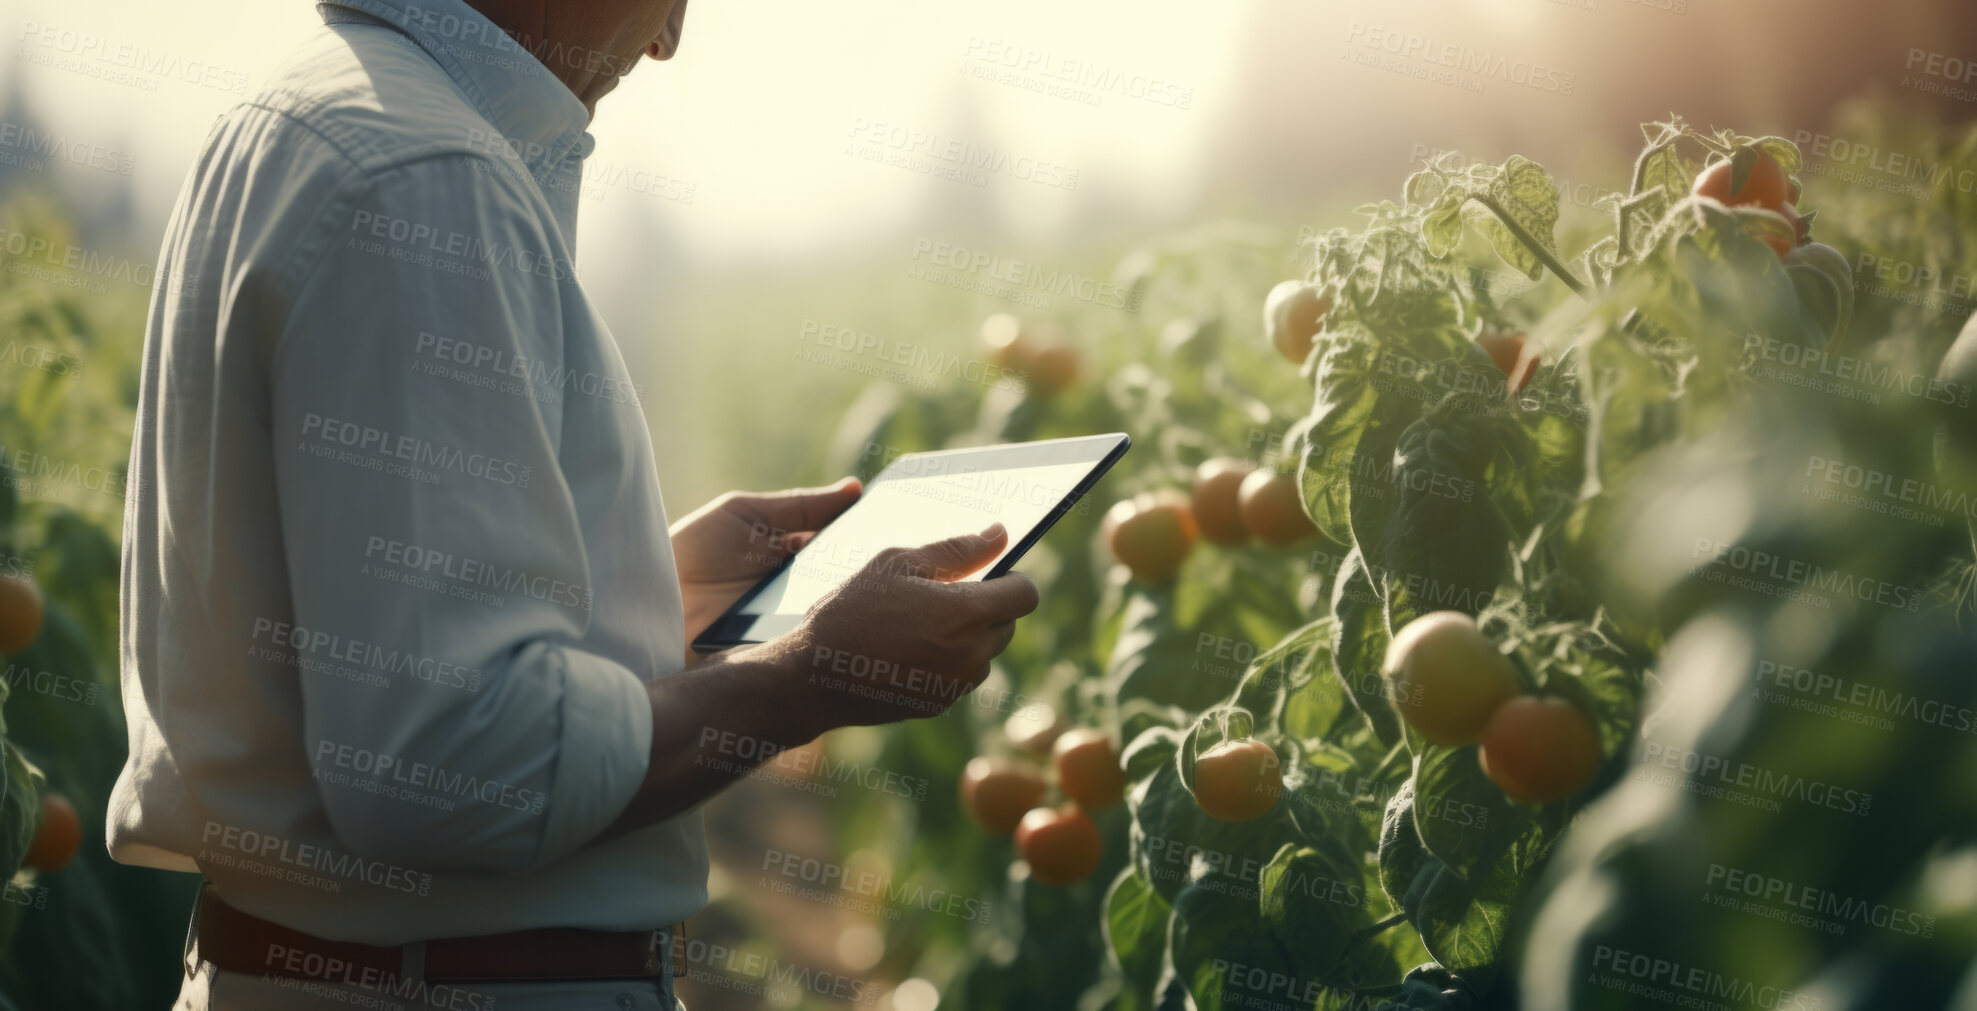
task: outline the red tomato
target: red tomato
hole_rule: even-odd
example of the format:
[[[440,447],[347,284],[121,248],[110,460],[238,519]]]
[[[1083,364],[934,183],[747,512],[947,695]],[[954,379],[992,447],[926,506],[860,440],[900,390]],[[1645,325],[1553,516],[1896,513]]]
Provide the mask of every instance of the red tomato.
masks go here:
[[[1055,887],[1067,887],[1088,878],[1098,867],[1102,854],[1102,838],[1096,826],[1087,815],[1073,805],[1054,808],[1036,808],[1024,815],[1016,830],[1015,838],[1018,851],[1029,865],[1032,877],[1038,882]]]
[[[1103,731],[1093,728],[1078,728],[1066,732],[1054,743],[1053,754],[1060,789],[1085,811],[1098,811],[1117,804],[1123,797],[1125,779],[1118,750]]]
[[[1477,759],[1484,772],[1510,799],[1522,804],[1539,804],[1567,799],[1582,790],[1592,779],[1601,761],[1599,740],[1592,719],[1576,705],[1562,697],[1524,695],[1499,705],[1483,735]]]
[[[1692,188],[1692,195],[1711,197],[1727,205],[1757,206],[1776,211],[1788,202],[1790,193],[1788,177],[1779,163],[1767,153],[1759,150],[1742,187],[1732,192],[1733,159],[1724,158],[1712,164],[1697,176]]]
[[[1016,828],[1024,813],[1041,801],[1047,789],[1047,783],[1036,770],[1024,764],[1005,759],[985,757],[972,758],[964,769],[961,786],[963,806],[972,818],[985,829],[996,834],[1007,834]]]

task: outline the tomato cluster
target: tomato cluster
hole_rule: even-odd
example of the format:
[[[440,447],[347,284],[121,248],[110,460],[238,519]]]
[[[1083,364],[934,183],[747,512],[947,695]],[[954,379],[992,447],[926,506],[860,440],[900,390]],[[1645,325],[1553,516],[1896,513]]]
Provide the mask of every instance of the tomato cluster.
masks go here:
[[[1252,535],[1266,544],[1281,546],[1298,543],[1315,535],[1318,530],[1307,515],[1296,476],[1289,472],[1262,468],[1233,458],[1217,457],[1198,465],[1190,493],[1171,488],[1145,493],[1115,504],[1101,523],[1101,535],[1114,558],[1129,569],[1136,580],[1156,584],[1172,581],[1199,538],[1225,546],[1241,545]]]
[[[1039,765],[1027,759],[978,756],[964,768],[961,784],[963,807],[983,829],[998,835],[1013,835],[1017,850],[1037,882],[1065,888],[1089,877],[1098,867],[1102,854],[1101,834],[1088,813],[1107,809],[1122,801],[1126,782],[1118,748],[1106,733],[1090,726],[1058,731],[1055,714],[1021,712],[1005,730],[1016,744],[1033,753],[1049,753],[1056,790],[1069,802],[1049,804],[1053,778]]]
[[[1493,646],[1467,614],[1445,610],[1415,618],[1392,637],[1382,669],[1395,711],[1430,744],[1449,748],[1479,743],[1478,761],[1485,774],[1512,800],[1524,804],[1548,803],[1573,797],[1591,782],[1602,758],[1595,722],[1579,704],[1561,695],[1523,694],[1520,673],[1509,658]]]
[[[986,318],[981,327],[981,338],[989,346],[992,363],[1005,371],[1022,375],[1030,391],[1045,395],[1056,394],[1074,385],[1083,371],[1082,359],[1076,350],[1063,343],[1061,331],[1044,324],[1028,323],[1011,314],[997,313]]]

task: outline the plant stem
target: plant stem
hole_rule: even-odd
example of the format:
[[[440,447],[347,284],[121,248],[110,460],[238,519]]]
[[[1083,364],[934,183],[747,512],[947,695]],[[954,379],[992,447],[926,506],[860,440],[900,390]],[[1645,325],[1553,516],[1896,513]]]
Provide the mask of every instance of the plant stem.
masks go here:
[[[1486,194],[1472,193],[1466,198],[1476,202],[1488,210],[1557,277],[1571,290],[1583,299],[1589,297],[1585,285],[1563,265],[1546,245],[1541,242],[1511,216],[1497,203]]]
[[[1397,757],[1408,750],[1405,739],[1397,742],[1383,758],[1373,771],[1372,777],[1376,782],[1384,775]]]
[[[1408,919],[1406,913],[1396,913],[1358,932],[1357,937],[1362,939],[1374,936],[1403,922]]]

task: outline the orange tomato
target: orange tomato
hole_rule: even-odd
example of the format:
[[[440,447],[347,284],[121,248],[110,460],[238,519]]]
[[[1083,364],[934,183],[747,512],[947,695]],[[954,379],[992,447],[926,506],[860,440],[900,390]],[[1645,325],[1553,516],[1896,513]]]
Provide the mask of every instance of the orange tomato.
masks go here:
[[[1593,779],[1601,760],[1599,740],[1592,719],[1578,706],[1562,697],[1523,695],[1502,704],[1492,716],[1482,737],[1477,759],[1486,775],[1512,800],[1522,804],[1537,804],[1564,800],[1578,793]]]
[[[1288,279],[1274,287],[1266,297],[1263,310],[1265,337],[1283,357],[1295,363],[1303,363],[1309,355],[1317,336],[1323,329],[1324,318],[1331,308],[1331,301],[1321,296],[1316,288],[1302,281]]]
[[[74,858],[80,846],[82,832],[79,815],[71,803],[62,794],[49,792],[40,797],[40,820],[23,862],[24,866],[51,873],[61,870]]]
[[[1248,530],[1244,523],[1238,498],[1240,488],[1245,478],[1256,469],[1253,464],[1225,457],[1207,460],[1197,468],[1192,488],[1191,507],[1203,537],[1218,544],[1227,545],[1239,544],[1247,538]]]
[[[1405,625],[1391,640],[1381,670],[1387,679],[1396,711],[1431,744],[1453,747],[1477,742],[1498,707],[1517,694],[1519,684],[1513,664],[1483,635],[1469,615],[1454,611],[1438,611],[1417,618]]]
[[[1073,805],[1052,808],[1036,808],[1024,815],[1015,832],[1016,846],[1021,856],[1029,865],[1032,877],[1041,883],[1055,887],[1067,887],[1088,878],[1098,867],[1102,854],[1102,838],[1096,826],[1087,815]]]
[[[1194,770],[1194,792],[1198,806],[1212,817],[1225,822],[1246,822],[1262,817],[1273,809],[1283,790],[1282,774],[1278,757],[1268,745],[1252,739],[1223,741],[1197,758]]]
[[[1053,754],[1059,787],[1084,811],[1097,811],[1111,807],[1122,799],[1126,783],[1119,751],[1103,731],[1093,728],[1077,728],[1066,732],[1054,743]]]
[[[1239,487],[1238,498],[1241,515],[1247,529],[1266,543],[1282,546],[1297,543],[1319,532],[1305,511],[1301,489],[1296,474],[1259,469],[1247,475]]]
[[[1143,494],[1113,507],[1106,519],[1108,545],[1114,557],[1129,568],[1136,579],[1151,583],[1162,583],[1172,579],[1192,549],[1199,531],[1188,497],[1170,488],[1158,493]]]
[[[1033,767],[1006,759],[979,756],[970,760],[964,769],[961,785],[962,805],[972,818],[985,829],[995,834],[1007,835],[1015,829],[1025,813],[1041,801],[1048,787],[1044,779]]]
[[[11,655],[27,649],[38,637],[44,619],[44,598],[38,586],[30,577],[9,573],[0,576],[0,653]]]
[[[1711,197],[1727,205],[1750,205],[1776,210],[1790,200],[1789,180],[1781,165],[1767,153],[1759,149],[1750,170],[1741,187],[1732,192],[1733,159],[1725,158],[1711,164],[1698,175],[1692,187],[1692,195]]]

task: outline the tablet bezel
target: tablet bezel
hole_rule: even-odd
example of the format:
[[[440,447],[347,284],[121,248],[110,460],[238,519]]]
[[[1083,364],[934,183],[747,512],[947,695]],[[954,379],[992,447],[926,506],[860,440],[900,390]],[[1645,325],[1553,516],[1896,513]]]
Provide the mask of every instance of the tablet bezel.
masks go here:
[[[962,457],[970,454],[1093,440],[1112,439],[1115,443],[1091,468],[1080,481],[1029,530],[981,577],[988,580],[1006,574],[1054,525],[1058,518],[1075,506],[1131,447],[1132,441],[1125,432],[1094,435],[905,454],[888,463],[886,469],[891,469],[904,461],[935,457]],[[738,646],[755,644],[766,640],[745,638],[761,615],[743,614],[741,610],[793,564],[801,553],[800,549],[781,562],[738,599],[694,640],[691,648],[698,653],[710,653]],[[857,501],[848,509],[857,509]]]

